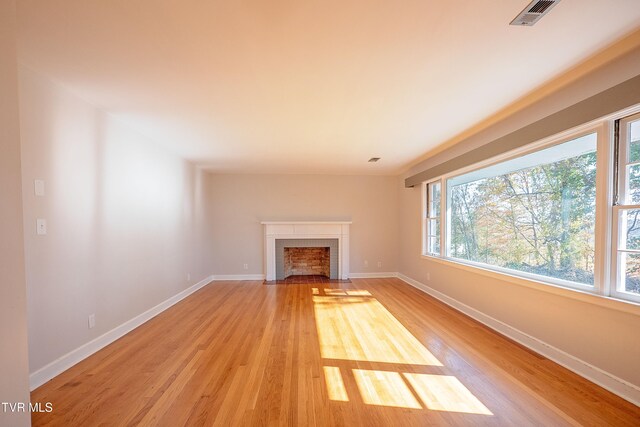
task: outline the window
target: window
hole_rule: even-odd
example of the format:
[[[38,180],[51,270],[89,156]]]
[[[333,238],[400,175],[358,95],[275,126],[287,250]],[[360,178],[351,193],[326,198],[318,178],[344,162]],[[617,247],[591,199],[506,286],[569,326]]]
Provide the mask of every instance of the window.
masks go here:
[[[624,298],[640,300],[640,114],[623,119],[619,123],[618,198],[619,204],[614,207],[614,216],[617,220],[615,226],[618,230],[614,235],[616,266],[615,276],[612,281],[617,285],[611,290],[614,295]]]
[[[441,212],[441,184],[439,180],[428,184],[425,186],[426,192],[425,220],[425,224],[424,224],[426,232],[425,247],[422,253],[429,255],[440,255],[441,251],[441,228],[440,220]]]
[[[640,303],[640,104],[623,112],[606,117],[486,161],[479,165],[452,172],[423,183],[423,255],[482,269],[536,281],[540,283],[572,288],[598,295]]]
[[[564,143],[462,175],[448,179],[447,186],[450,211],[450,238],[447,255],[451,257],[590,286],[594,286],[596,175],[596,155],[597,135],[592,133]]]

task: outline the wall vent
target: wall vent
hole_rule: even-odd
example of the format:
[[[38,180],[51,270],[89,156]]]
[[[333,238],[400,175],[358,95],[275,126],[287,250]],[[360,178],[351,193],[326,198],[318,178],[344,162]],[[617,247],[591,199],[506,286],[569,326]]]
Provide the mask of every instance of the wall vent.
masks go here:
[[[534,0],[528,5],[524,9],[515,19],[510,22],[510,25],[521,26],[533,26],[537,22],[557,4],[561,0]]]
[[[374,163],[380,160],[382,158],[378,157],[373,157],[369,159],[368,162]]]

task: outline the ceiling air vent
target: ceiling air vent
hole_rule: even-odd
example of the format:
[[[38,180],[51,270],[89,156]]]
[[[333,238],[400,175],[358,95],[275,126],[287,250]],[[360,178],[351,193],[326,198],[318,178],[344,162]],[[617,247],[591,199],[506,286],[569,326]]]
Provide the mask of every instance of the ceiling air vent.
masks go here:
[[[373,157],[369,159],[368,162],[373,163],[374,163],[380,160],[380,158],[378,157]]]
[[[557,4],[561,0],[533,0],[512,22],[511,20],[510,25],[521,26],[533,26],[537,22]]]

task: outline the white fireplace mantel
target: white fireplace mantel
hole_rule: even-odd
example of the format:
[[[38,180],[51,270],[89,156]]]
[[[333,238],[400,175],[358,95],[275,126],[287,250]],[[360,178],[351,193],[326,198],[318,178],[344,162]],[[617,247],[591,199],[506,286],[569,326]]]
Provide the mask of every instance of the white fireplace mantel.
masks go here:
[[[338,239],[338,277],[343,280],[349,279],[349,231],[350,221],[264,221],[260,223],[264,226],[265,240],[265,277],[267,281],[272,281],[276,280],[275,240],[279,239]]]

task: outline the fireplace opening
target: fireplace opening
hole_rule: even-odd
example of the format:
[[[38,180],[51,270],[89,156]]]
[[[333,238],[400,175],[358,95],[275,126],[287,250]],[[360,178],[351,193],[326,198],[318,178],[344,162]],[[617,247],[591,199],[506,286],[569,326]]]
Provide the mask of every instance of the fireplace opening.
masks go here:
[[[275,280],[282,280],[292,276],[306,276],[309,278],[316,276],[321,277],[325,276],[332,280],[339,279],[339,239],[275,239]]]
[[[331,274],[330,265],[330,247],[284,247],[284,277],[297,276],[324,276],[329,278]]]

